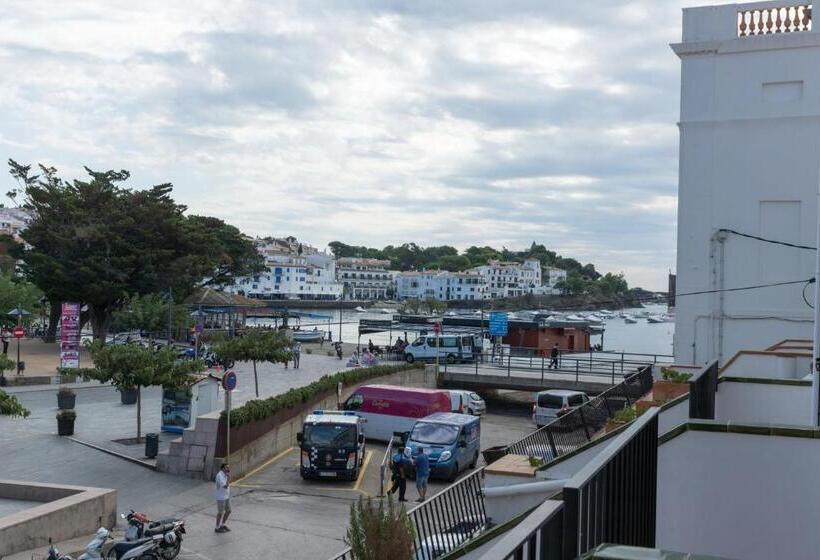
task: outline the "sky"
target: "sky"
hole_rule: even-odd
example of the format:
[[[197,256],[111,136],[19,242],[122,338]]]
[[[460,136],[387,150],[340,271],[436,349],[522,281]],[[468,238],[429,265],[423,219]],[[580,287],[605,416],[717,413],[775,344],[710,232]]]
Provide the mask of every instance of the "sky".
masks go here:
[[[624,273],[630,285],[665,290],[667,271],[675,265],[679,91],[679,62],[667,45],[680,40],[681,8],[709,1],[419,0],[280,1],[222,0],[155,2],[2,0],[0,15],[0,155],[20,162],[53,164],[65,179],[83,177],[84,169],[127,169],[133,174],[127,186],[138,188],[173,182],[176,198],[194,213],[218,216],[251,235],[293,235],[319,248],[334,240],[375,247],[410,242],[426,245],[487,245],[521,250],[534,241],[607,272]]]

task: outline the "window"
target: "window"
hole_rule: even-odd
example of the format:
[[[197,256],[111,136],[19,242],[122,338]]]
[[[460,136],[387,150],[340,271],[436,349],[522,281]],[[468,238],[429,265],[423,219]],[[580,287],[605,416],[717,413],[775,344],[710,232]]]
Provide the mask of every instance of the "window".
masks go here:
[[[585,401],[584,399],[584,395],[572,395],[567,398],[568,405],[571,407],[582,405]]]
[[[455,442],[459,434],[459,428],[451,425],[442,424],[427,422],[417,422],[410,437],[414,442],[438,445],[448,445]]]
[[[418,337],[412,344],[412,346],[420,346],[424,345],[425,341],[425,337]]]
[[[320,447],[330,447],[334,448],[355,446],[357,442],[356,433],[356,427],[353,425],[329,425],[323,424],[313,425],[309,424],[305,426],[304,435],[304,443],[311,446]]]
[[[539,394],[537,397],[537,403],[538,407],[547,408],[554,408],[559,409],[563,407],[563,398],[561,397],[547,393],[545,394]]]
[[[358,410],[362,407],[364,399],[362,395],[357,393],[348,398],[348,399],[344,404],[344,410]]]

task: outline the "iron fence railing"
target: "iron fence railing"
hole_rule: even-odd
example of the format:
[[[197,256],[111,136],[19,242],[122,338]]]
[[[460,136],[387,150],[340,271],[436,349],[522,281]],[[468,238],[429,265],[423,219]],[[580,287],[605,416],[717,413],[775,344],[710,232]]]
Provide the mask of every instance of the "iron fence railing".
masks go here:
[[[510,347],[504,346],[492,352],[485,352],[463,360],[455,354],[440,357],[441,367],[445,374],[450,373],[482,375],[496,375],[538,377],[543,381],[548,381],[552,378],[574,379],[577,383],[582,377],[605,378],[613,385],[625,377],[631,375],[648,364],[671,364],[672,356],[652,354],[633,354],[622,352],[606,352],[564,353],[553,359],[547,351],[530,348]]]
[[[379,467],[380,480],[379,497],[385,496],[385,481],[387,477],[387,473],[390,468],[390,464],[393,451],[394,437],[391,437],[389,441],[384,455]]]
[[[409,517],[415,529],[415,560],[433,560],[440,555],[442,550],[451,551],[480,533],[488,525],[481,488],[481,480],[483,476],[483,469],[478,469],[431,497],[408,512]],[[355,560],[349,548],[330,560]]]
[[[563,488],[561,500],[546,500],[517,525],[497,540],[480,558],[490,560],[572,560],[604,542],[645,547],[655,547],[657,475],[657,409],[651,409],[634,422],[607,447],[578,472]]]
[[[573,409],[546,425],[538,429],[506,447],[505,454],[516,454],[540,457],[548,461],[575,450],[590,441],[619,410],[631,405],[642,396],[650,391],[653,385],[652,367],[646,364],[642,369],[580,406]]]
[[[689,379],[689,417],[700,419],[715,419],[715,405],[716,393],[718,389],[718,377],[719,369],[717,359],[707,365]]]

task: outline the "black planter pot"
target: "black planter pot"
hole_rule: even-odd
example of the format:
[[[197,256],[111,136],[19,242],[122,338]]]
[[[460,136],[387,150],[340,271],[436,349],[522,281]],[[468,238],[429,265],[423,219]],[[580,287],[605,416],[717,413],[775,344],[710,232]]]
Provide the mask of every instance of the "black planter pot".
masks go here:
[[[137,389],[129,389],[125,390],[121,390],[121,403],[124,405],[131,405],[136,404],[138,395]]]
[[[74,434],[74,426],[75,418],[57,418],[58,431],[58,435],[63,436],[70,436]]]
[[[75,408],[76,396],[75,394],[62,393],[58,393],[57,396],[58,408],[62,410],[71,410]]]

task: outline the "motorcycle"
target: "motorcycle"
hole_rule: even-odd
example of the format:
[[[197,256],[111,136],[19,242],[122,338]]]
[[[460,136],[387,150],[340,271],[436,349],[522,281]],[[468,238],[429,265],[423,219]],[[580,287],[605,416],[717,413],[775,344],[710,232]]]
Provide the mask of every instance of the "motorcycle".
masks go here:
[[[159,559],[171,560],[179,554],[183,537],[186,532],[184,521],[174,518],[167,518],[152,522],[145,513],[129,510],[129,514],[121,514],[122,518],[126,520],[128,527],[125,534],[125,540],[130,542],[158,535],[174,534],[175,538],[160,543]]]
[[[72,556],[61,554],[57,548],[53,544],[49,548],[47,556],[47,560],[73,560]]]

